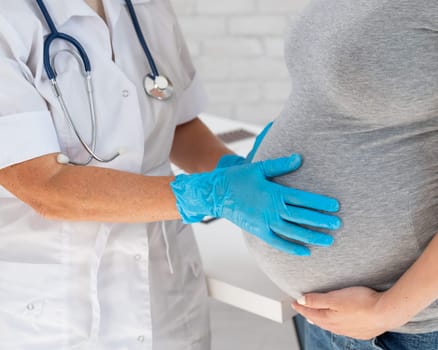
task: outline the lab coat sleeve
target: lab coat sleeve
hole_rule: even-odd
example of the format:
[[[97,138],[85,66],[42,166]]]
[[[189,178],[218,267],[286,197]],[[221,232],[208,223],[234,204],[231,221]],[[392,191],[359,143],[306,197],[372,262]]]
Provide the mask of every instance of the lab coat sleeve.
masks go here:
[[[177,112],[178,124],[183,124],[197,117],[200,113],[204,112],[207,104],[207,95],[198,73],[193,64],[189,51],[178,22],[175,16],[175,30],[177,42],[176,44],[180,49],[180,60],[182,67],[186,72],[185,76],[188,78],[179,100]]]
[[[60,148],[50,113],[44,100],[33,85],[31,76],[19,54],[22,49],[23,43],[13,30],[12,26],[8,26],[6,21],[0,17],[0,150],[0,169],[18,163],[47,154],[59,152]]]
[[[178,111],[178,124],[183,124],[197,117],[200,113],[204,112],[205,108],[207,104],[207,96],[203,86],[197,73],[195,73],[192,80],[189,85],[184,91],[179,102]]]

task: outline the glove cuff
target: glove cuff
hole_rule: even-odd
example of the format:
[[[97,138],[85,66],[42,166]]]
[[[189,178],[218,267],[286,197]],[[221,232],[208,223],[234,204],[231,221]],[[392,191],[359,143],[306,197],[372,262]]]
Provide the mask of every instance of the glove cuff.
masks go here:
[[[216,166],[216,168],[224,168],[232,166],[241,165],[245,163],[246,159],[243,157],[236,155],[231,154],[227,154],[227,155],[222,156],[219,160]]]
[[[176,206],[182,218],[183,222],[187,224],[199,222],[206,216],[219,217],[222,211],[222,203],[217,199],[222,197],[215,192],[216,188],[215,183],[217,179],[217,175],[215,171],[210,173],[204,173],[188,175],[183,174],[176,176],[175,180],[170,185],[176,199]]]

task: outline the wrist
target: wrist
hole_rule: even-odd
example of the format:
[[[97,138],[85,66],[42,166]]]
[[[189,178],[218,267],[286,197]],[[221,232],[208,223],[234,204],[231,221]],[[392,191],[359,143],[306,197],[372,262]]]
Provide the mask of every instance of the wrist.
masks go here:
[[[176,200],[176,207],[184,223],[194,223],[199,222],[206,216],[219,217],[222,210],[222,202],[216,190],[217,175],[217,171],[206,173],[202,173],[187,175],[184,174],[176,176],[175,180],[170,184]]]
[[[382,328],[388,331],[389,330],[397,329],[407,323],[414,316],[410,314],[406,304],[399,300],[391,293],[391,289],[384,292],[379,292],[377,301],[375,305],[376,321],[380,324]]]
[[[219,160],[216,166],[216,168],[224,168],[232,166],[240,165],[244,164],[246,160],[245,158],[235,154],[224,154]]]

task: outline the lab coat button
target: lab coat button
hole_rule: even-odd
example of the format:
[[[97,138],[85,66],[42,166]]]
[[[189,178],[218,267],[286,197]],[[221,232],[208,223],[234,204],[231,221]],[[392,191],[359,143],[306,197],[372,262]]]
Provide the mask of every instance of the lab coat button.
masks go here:
[[[142,343],[143,341],[144,343],[144,339],[145,339],[143,335],[139,335],[141,336],[138,336],[137,341]]]
[[[122,96],[124,97],[128,97],[129,95],[129,90],[125,90],[127,89],[123,90],[122,91]]]
[[[136,256],[135,254],[135,258],[134,256],[135,260],[139,261],[140,259],[141,261],[142,256],[141,258],[141,255],[137,254]]]
[[[26,306],[27,310],[31,311],[35,309],[35,307],[33,303],[30,303]]]

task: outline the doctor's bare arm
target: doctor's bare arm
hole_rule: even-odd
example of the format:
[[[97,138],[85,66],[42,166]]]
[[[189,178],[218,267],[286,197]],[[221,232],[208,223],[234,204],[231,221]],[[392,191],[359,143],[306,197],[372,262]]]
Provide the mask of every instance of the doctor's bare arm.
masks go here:
[[[178,126],[175,131],[173,144],[170,155],[172,162],[182,169],[190,173],[204,172],[213,170],[222,156],[226,154],[233,154],[233,151],[227,148],[221,140],[215,136],[198,117],[186,123]]]
[[[79,166],[61,165],[56,160],[56,154],[50,154],[0,169],[0,184],[13,194],[45,217],[56,220],[110,222],[149,222],[176,219],[180,218],[170,184],[175,178],[170,176],[144,176],[110,169],[87,166]]]
[[[175,197],[169,185],[175,178],[171,176],[146,176],[99,167],[61,165],[56,160],[56,154],[51,154],[16,164],[0,170],[0,184],[42,215],[50,219],[80,221],[119,222],[150,222],[180,218],[176,205]],[[172,161],[188,172],[200,172],[214,169],[221,155],[233,153],[197,118],[177,127],[171,154]]]

